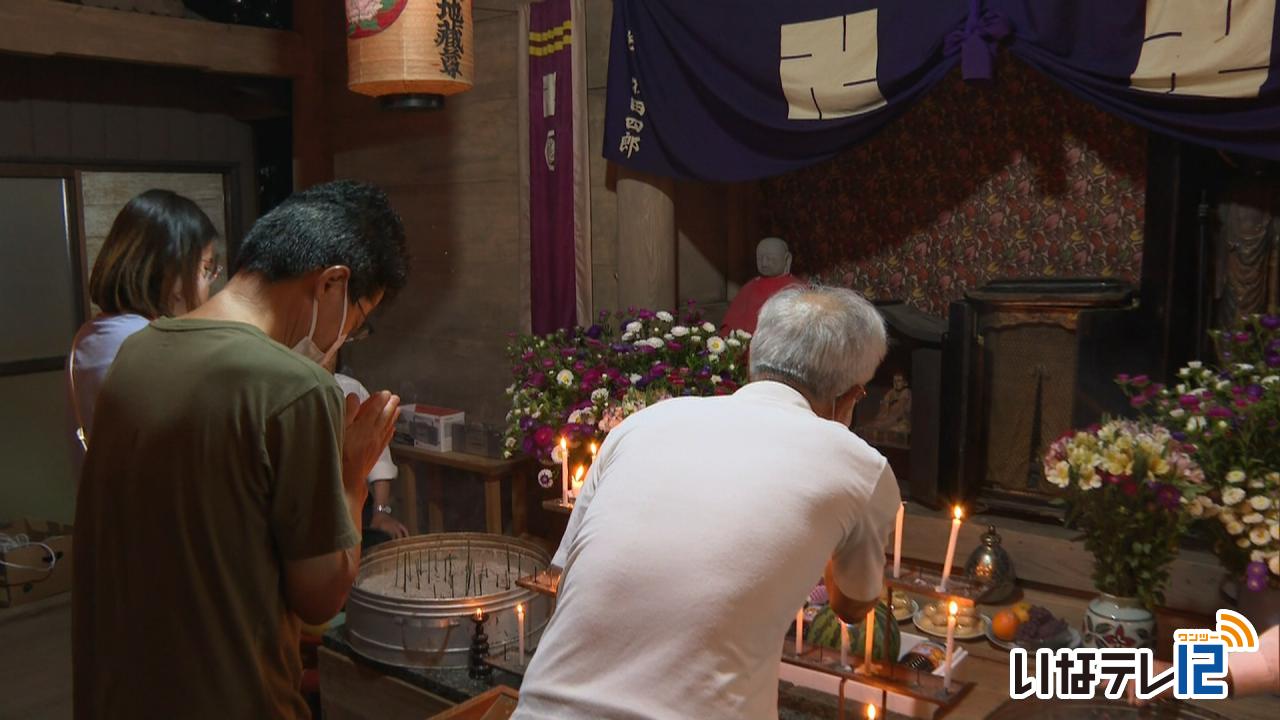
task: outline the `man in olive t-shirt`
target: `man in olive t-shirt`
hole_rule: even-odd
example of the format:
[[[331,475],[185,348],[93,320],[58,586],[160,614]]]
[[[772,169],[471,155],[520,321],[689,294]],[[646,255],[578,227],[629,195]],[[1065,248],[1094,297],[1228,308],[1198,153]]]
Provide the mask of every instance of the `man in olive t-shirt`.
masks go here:
[[[77,503],[73,611],[74,702],[76,718],[306,718],[309,712],[300,692],[299,623],[325,621],[340,608],[359,564],[360,510],[367,493],[365,477],[392,434],[397,399],[383,391],[362,405],[344,396],[322,366],[386,294],[404,285],[404,231],[380,190],[346,181],[297,194],[259,221],[241,246],[240,269],[221,293],[183,319],[159,319],[124,343],[100,392]]]

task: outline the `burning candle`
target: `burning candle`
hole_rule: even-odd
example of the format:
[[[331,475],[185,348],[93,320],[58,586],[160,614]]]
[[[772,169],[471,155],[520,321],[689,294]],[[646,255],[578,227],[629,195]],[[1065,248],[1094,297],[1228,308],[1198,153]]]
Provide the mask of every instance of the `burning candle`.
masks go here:
[[[876,707],[872,704],[868,704],[866,710],[866,717],[870,720],[876,720],[877,716],[877,712]]]
[[[954,637],[957,618],[958,607],[956,601],[951,601],[948,608],[948,613],[944,667],[944,691],[949,693],[951,688],[951,680],[954,645]]]
[[[590,455],[593,464],[597,454],[598,448],[597,444],[593,441],[590,445]]]
[[[953,519],[948,547],[944,563],[941,579],[941,588],[945,591],[948,580],[952,568],[958,535],[963,516],[963,510],[959,505],[955,505],[953,513]]]
[[[873,661],[874,634],[875,632],[875,615],[876,609],[874,606],[867,614],[864,623],[865,635],[864,658],[864,669],[870,673]]]
[[[571,496],[576,499],[580,493],[583,485],[583,478],[585,471],[584,466],[579,465],[574,474],[572,483]]]
[[[894,538],[894,550],[893,577],[897,580],[900,576],[902,540],[904,516],[905,510],[905,502],[900,503],[896,516]]]
[[[566,437],[561,436],[559,446],[562,457],[561,461],[562,469],[562,504],[568,505],[570,488],[569,481],[569,459],[567,441]]]
[[[475,612],[475,618],[477,622],[484,622],[484,617],[482,609],[477,608]]]
[[[795,654],[798,656],[802,654],[803,646],[804,607],[803,606],[797,611],[795,625]]]
[[[848,656],[850,647],[850,637],[847,623],[840,621],[841,636],[840,659],[840,664],[842,668],[849,667],[849,662]]]
[[[517,631],[518,637],[518,661],[521,667],[525,661],[525,611],[522,603],[516,605],[517,623],[518,627]]]

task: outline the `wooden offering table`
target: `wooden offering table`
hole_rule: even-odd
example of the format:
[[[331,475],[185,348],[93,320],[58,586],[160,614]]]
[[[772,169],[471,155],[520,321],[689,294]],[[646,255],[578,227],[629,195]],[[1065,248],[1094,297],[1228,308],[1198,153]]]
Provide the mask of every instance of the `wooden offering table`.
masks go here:
[[[438,452],[393,442],[390,447],[393,458],[400,467],[405,506],[409,509],[404,523],[411,534],[419,534],[417,475],[414,468],[420,465],[426,468],[427,513],[426,518],[427,531],[433,533],[444,532],[443,495],[444,469],[460,470],[483,481],[485,504],[485,531],[494,534],[503,534],[502,501],[501,485],[504,478],[510,478],[512,534],[518,537],[527,531],[526,458],[498,459],[458,452]]]

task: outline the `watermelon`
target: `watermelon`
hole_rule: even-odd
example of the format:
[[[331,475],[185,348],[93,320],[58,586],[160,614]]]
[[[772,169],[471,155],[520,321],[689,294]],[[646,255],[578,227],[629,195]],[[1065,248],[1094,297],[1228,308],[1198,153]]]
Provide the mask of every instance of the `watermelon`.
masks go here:
[[[899,626],[889,606],[882,602],[877,604],[874,634],[873,656],[876,661],[885,661],[885,628],[888,628],[888,655],[891,660],[896,662],[899,656],[901,642]],[[822,610],[807,627],[806,641],[812,645],[821,645],[838,651],[840,647],[840,621],[832,609],[828,607]],[[850,654],[856,657],[861,656],[865,648],[865,621],[850,625]]]

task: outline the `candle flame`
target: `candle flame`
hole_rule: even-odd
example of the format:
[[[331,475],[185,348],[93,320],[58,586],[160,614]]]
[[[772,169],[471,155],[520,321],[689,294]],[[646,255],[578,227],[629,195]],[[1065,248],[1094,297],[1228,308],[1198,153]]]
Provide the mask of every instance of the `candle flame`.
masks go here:
[[[597,453],[597,444],[593,441],[590,446],[590,454],[594,457]]]
[[[953,617],[957,615],[958,611],[958,605],[954,600],[950,602],[948,610],[949,611],[949,615]]]
[[[479,621],[483,619],[483,613],[481,609],[477,608],[475,612],[475,616],[477,621]]]
[[[877,712],[876,707],[872,704],[868,704],[866,711],[866,717],[870,720],[875,720],[877,716]]]
[[[962,519],[964,515],[962,507],[959,505],[955,505],[953,513],[954,519],[958,521]]]
[[[523,617],[525,611],[522,603],[516,605],[516,611],[519,616]]]
[[[565,436],[561,436],[559,444],[560,448],[567,451],[567,440]]]
[[[585,466],[579,465],[576,470],[574,474],[573,481],[575,486],[582,484],[582,478],[585,472]]]

